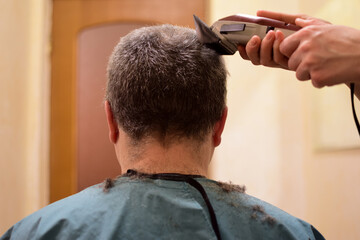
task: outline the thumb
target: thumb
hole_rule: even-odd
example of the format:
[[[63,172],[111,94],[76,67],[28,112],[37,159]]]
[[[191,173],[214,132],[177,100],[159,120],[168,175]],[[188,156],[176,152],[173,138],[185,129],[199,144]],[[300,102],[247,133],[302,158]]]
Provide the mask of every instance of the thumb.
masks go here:
[[[311,25],[315,25],[313,24],[313,20],[298,18],[295,20],[295,23],[297,26],[304,27]]]
[[[297,26],[304,27],[312,25],[323,25],[332,24],[324,20],[310,17],[305,19],[303,18],[299,18],[295,19],[295,23]]]

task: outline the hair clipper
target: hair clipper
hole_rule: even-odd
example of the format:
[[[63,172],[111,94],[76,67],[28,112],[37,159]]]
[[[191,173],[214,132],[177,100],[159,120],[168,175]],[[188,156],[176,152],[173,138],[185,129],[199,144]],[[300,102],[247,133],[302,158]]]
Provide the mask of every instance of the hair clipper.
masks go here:
[[[237,50],[237,45],[246,45],[253,35],[258,35],[262,40],[270,30],[281,30],[286,37],[300,29],[299,26],[268,18],[252,16],[251,15],[237,14],[238,15],[233,15],[217,20],[210,28],[200,19],[194,15],[194,18],[197,36],[200,42],[207,45],[209,48],[213,49],[221,55],[233,55]]]

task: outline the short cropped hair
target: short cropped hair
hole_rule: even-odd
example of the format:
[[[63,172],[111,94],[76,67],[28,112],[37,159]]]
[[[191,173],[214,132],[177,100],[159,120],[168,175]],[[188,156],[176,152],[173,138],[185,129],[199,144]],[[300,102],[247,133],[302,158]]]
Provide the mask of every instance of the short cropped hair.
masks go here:
[[[107,71],[108,80],[105,99],[109,101],[115,120],[132,139],[137,141],[147,136],[155,136],[161,139],[170,137],[183,138],[183,137],[201,139],[209,132],[220,118],[225,107],[226,91],[226,82],[227,72],[221,56],[198,41],[195,31],[189,28],[170,25],[162,25],[139,28],[133,31],[121,39],[114,49],[109,61]]]

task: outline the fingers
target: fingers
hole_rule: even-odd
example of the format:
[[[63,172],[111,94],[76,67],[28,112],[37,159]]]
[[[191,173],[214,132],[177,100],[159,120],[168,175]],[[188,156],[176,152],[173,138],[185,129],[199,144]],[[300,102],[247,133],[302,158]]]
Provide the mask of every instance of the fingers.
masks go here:
[[[258,10],[257,12],[257,16],[270,18],[273,19],[297,25],[301,27],[309,26],[310,25],[318,25],[331,24],[330,22],[320,19],[308,16],[309,15],[301,14],[288,14],[263,10]]]
[[[285,39],[282,42],[279,47],[280,52],[287,57],[290,58],[290,57],[295,51],[298,47],[301,42],[302,37],[301,39],[300,32],[302,30],[299,30],[299,31],[289,36]]]
[[[276,12],[268,11],[264,10],[261,10],[257,11],[257,16],[270,18],[273,19],[282,21],[287,23],[296,24],[295,21],[298,18],[307,19],[308,17],[307,15],[301,14],[288,14]]]
[[[277,63],[282,67],[286,69],[288,69],[288,58],[282,54],[281,53],[279,48],[281,43],[284,39],[285,38],[284,34],[280,31],[276,31],[275,36],[275,40],[273,46],[273,60]]]
[[[331,24],[330,22],[320,19],[310,17],[307,19],[298,18],[295,20],[295,24],[301,27],[304,27],[312,25],[322,25]]]
[[[273,61],[272,50],[275,39],[275,32],[273,31],[269,31],[264,38],[261,43],[260,54],[260,63],[265,66],[273,66],[275,65]]]
[[[297,71],[299,66],[301,62],[304,62],[304,54],[307,52],[303,50],[305,49],[304,45],[303,45],[294,51],[294,52],[291,56],[288,61],[288,66],[290,70]],[[303,76],[302,78],[304,78]],[[300,78],[299,80],[301,80]]]
[[[253,36],[249,41],[246,46],[245,48],[247,55],[251,61],[254,65],[258,65],[260,64],[260,60],[259,49],[260,48],[261,40],[259,36]]]
[[[238,50],[241,57],[245,60],[250,60],[249,57],[246,52],[245,46],[241,45],[238,45]]]
[[[306,20],[298,18],[298,19],[295,20],[296,25],[300,26],[301,27],[305,27],[311,25],[312,20]]]
[[[297,67],[296,72],[296,76],[298,80],[307,80],[311,79],[310,70],[306,64],[301,64]]]
[[[285,69],[289,69],[288,66],[288,58],[282,54],[279,50],[280,45],[282,41],[283,41],[285,37],[283,33],[279,31],[275,32],[270,30],[262,41],[259,36],[253,36],[249,41],[246,46],[238,46],[239,53],[242,58],[246,60],[250,60],[254,65],[262,65],[270,67],[280,67]]]

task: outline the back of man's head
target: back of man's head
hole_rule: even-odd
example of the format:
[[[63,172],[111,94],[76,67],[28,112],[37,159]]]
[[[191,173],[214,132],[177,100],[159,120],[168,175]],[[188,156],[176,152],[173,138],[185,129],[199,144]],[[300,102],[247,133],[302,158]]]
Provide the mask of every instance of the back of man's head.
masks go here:
[[[162,25],[137,29],[122,38],[112,53],[108,66],[108,80],[106,94],[106,98],[109,102],[115,119],[119,125],[135,142],[149,136],[155,137],[160,141],[167,139],[193,138],[201,141],[220,118],[225,107],[226,89],[226,79],[227,73],[221,57],[214,51],[199,43],[194,30],[187,28],[169,25]]]

